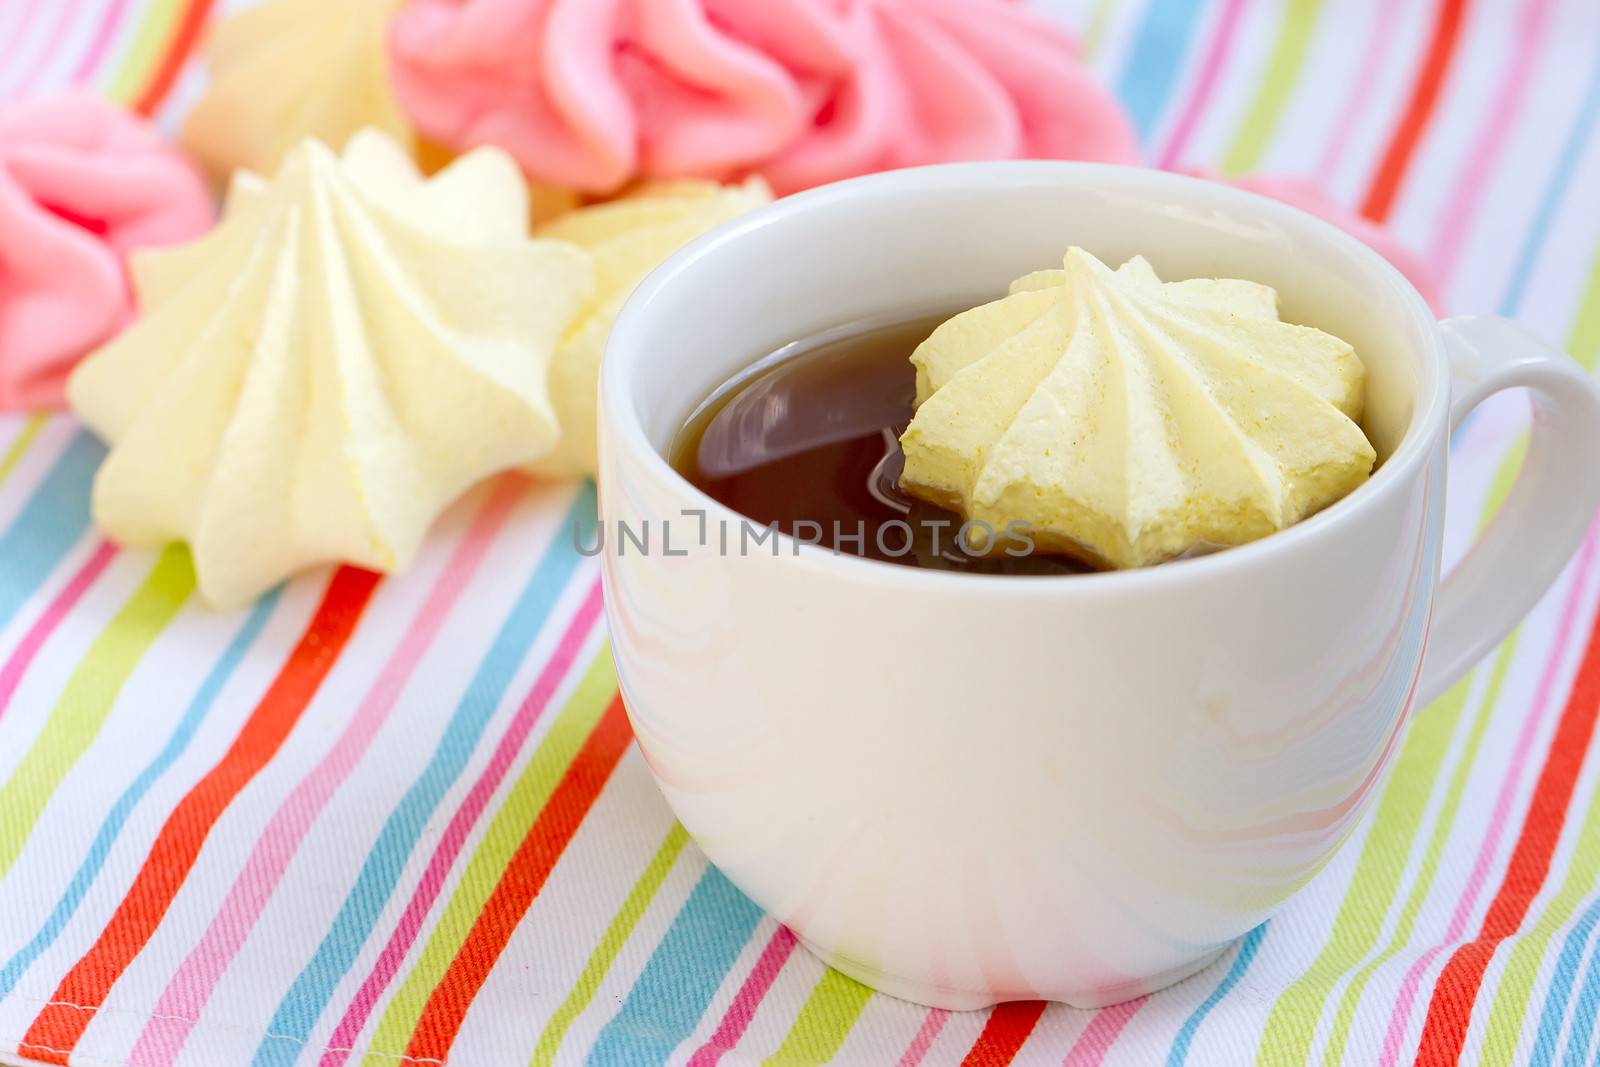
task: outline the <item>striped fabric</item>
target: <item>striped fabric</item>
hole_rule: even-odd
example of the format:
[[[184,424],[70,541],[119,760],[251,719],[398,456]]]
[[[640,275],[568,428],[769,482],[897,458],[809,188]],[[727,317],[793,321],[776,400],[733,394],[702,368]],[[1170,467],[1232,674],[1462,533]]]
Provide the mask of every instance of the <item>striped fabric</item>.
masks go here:
[[[630,739],[607,652],[595,567],[575,553],[569,527],[593,521],[593,489],[502,479],[477,489],[448,514],[410,575],[385,581],[351,568],[309,576],[230,616],[201,608],[185,551],[124,552],[97,538],[86,509],[99,446],[65,418],[0,418],[0,1054],[80,1064],[460,1064],[1033,1064],[1582,1064],[1600,1062],[1600,564],[1600,526],[1534,614],[1470,677],[1415,719],[1374,811],[1337,859],[1282,913],[1208,970],[1168,991],[1095,1013],[1026,1002],[952,1015],[890,1000],[823,968],[704,861],[663,806]],[[1513,314],[1593,367],[1600,351],[1600,7],[1594,0],[1038,0],[1082,32],[1094,67],[1128,104],[1152,160],[1171,167],[1313,175],[1350,208],[1387,224],[1434,264],[1453,308]],[[203,82],[186,60],[213,0],[0,0],[0,94],[86,82],[172,125]],[[1457,436],[1448,547],[1458,553],[1504,496],[1519,459],[1524,408],[1507,398],[1490,405]]]

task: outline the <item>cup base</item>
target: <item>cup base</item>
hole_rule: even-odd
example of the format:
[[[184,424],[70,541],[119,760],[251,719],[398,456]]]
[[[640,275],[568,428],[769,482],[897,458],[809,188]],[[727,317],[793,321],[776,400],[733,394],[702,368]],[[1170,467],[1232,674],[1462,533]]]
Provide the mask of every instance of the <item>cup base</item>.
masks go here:
[[[929,984],[867,968],[823,950],[805,938],[797,936],[800,944],[827,965],[879,992],[920,1005],[954,1011],[982,1010],[1003,1002],[1028,999],[1044,999],[1082,1009],[1098,1009],[1135,999],[1177,983],[1205,969],[1226,953],[1236,942],[1226,943],[1193,960],[1156,975],[1106,987],[1046,993],[1005,993],[983,990],[952,989]]]

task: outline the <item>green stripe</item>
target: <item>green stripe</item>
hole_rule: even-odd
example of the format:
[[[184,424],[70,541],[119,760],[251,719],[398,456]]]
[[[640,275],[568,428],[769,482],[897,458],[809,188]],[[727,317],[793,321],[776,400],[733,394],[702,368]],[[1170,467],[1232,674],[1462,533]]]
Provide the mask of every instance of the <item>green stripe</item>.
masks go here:
[[[179,14],[178,0],[152,0],[128,47],[126,55],[118,67],[105,91],[106,95],[124,104],[132,104],[141,89],[148,81],[160,57],[160,49],[171,36]]]
[[[48,420],[44,415],[34,415],[27,420],[18,435],[13,440],[4,455],[0,457],[0,487],[4,484],[43,428]]]
[[[832,1060],[871,997],[872,989],[829,967],[813,990],[777,1051],[764,1062],[764,1067],[816,1067]]]
[[[46,804],[64,778],[98,734],[113,705],[136,665],[193,591],[195,578],[187,549],[174,544],[163,551],[145,581],[100,634],[69,679],[44,726],[8,781],[0,789],[0,877],[4,876],[20,854]]]
[[[1527,450],[1528,440],[1525,434],[1514,441],[1502,459],[1485,497],[1479,528],[1480,533],[1499,510],[1516,482],[1516,478]]]
[[[467,866],[442,915],[407,978],[392,999],[369,1045],[376,1050],[406,1048],[428,999],[443,978],[527,832],[616,692],[616,678],[608,647],[603,645],[494,817]],[[393,1067],[393,1057],[372,1053],[366,1058],[371,1067]]]
[[[580,976],[564,1001],[547,1023],[530,1062],[530,1067],[547,1067],[554,1064],[562,1042],[571,1024],[590,1003],[613,962],[651,902],[688,841],[687,833],[680,824],[675,823],[606,929]]]
[[[1396,927],[1382,951],[1372,958],[1352,978],[1339,1001],[1325,1059],[1329,1063],[1342,1063],[1345,1046],[1363,990],[1374,971],[1406,946],[1431,888],[1443,853],[1453,830],[1456,816],[1484,736],[1490,723],[1517,644],[1517,634],[1513,635],[1502,645],[1483,699],[1473,720],[1460,757],[1456,762],[1418,873],[1401,911]]]
[[[1370,822],[1370,828],[1328,941],[1314,962],[1274,1003],[1262,1035],[1256,1062],[1263,1065],[1306,1062],[1326,997],[1349,967],[1372,950],[1383,927],[1389,903],[1394,899],[1410,852],[1470,689],[1470,675],[1414,719],[1389,780]]]
[[[1224,175],[1232,176],[1252,171],[1258,166],[1303,69],[1322,0],[1293,0],[1287,8],[1263,76],[1250,105],[1221,166]]]
[[[1597,252],[1577,318],[1570,333],[1567,348],[1571,355],[1587,369],[1593,371],[1600,354],[1600,252]]]
[[[1086,62],[1097,53],[1109,24],[1112,11],[1115,5],[1115,0],[1098,0],[1081,40],[1080,49],[1082,57]]]

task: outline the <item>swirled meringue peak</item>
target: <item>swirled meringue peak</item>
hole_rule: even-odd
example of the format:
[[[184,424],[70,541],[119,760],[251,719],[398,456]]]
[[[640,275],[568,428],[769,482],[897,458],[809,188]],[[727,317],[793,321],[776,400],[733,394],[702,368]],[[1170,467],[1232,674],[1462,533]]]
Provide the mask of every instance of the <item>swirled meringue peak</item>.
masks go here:
[[[1056,21],[1011,0],[836,0],[832,4],[785,0],[774,6],[803,14],[812,24],[807,33],[832,44],[835,54],[819,81],[821,104],[796,142],[758,169],[780,194],[881,170],[967,160],[1042,158],[1137,164],[1142,160],[1132,124],[1119,104],[1078,61],[1076,41]]]
[[[88,93],[73,93],[52,97],[0,102],[0,409],[51,407],[63,405],[66,377],[77,361],[135,317],[125,258],[132,249],[175,244],[194,239],[211,227],[215,212],[208,189],[196,169],[140,119]]]
[[[771,191],[759,180],[728,186],[692,180],[645,184],[624,198],[568,212],[538,230],[540,236],[570,242],[586,249],[594,256],[597,286],[593,297],[554,355],[550,373],[550,394],[563,432],[555,449],[532,466],[533,473],[556,476],[593,475],[596,467],[596,405],[601,356],[618,312],[640,282],[679,248],[719,225],[771,201]]]
[[[188,115],[182,131],[182,143],[214,173],[224,178],[240,167],[270,174],[287,154],[308,137],[339,145],[363,128],[376,127],[404,141],[410,138],[409,128],[390,89],[384,29],[399,0],[270,0],[224,17],[207,35],[204,53],[211,78],[205,93]]]
[[[113,446],[95,479],[92,505],[97,524],[118,542],[146,545],[184,539],[191,546],[201,594],[216,606],[237,605],[300,569],[337,560],[388,572],[407,567],[437,513],[472,483],[497,471],[527,463],[554,447],[558,431],[545,384],[551,354],[590,294],[594,272],[589,255],[568,243],[528,238],[526,188],[512,160],[494,149],[471,152],[428,181],[419,176],[402,146],[374,130],[355,137],[340,157],[314,140],[297,147],[270,181],[244,172],[235,180],[223,222],[210,236],[181,249],[134,258],[133,271],[147,314],[138,324],[82,363],[68,384],[73,410]]]
[[[1367,478],[1377,457],[1360,427],[1366,371],[1350,345],[1320,330],[1279,321],[1273,289],[1240,279],[1201,279],[1164,283],[1141,257],[1114,271],[1080,248],[1071,248],[1060,271],[1043,271],[1018,280],[1007,297],[956,316],[937,329],[912,355],[918,376],[916,413],[901,441],[905,454],[904,489],[997,530],[1024,523],[1040,550],[1071,555],[1102,567],[1121,569],[1157,564],[1186,554],[1249,542],[1291,525],[1348,494]]]
[[[422,133],[455,149],[492,142],[513,153],[532,180],[607,195],[637,178],[676,177],[726,178],[776,154],[798,134],[809,116],[809,102],[799,76],[784,60],[807,66],[806,45],[798,41],[791,55],[779,18],[774,52],[713,20],[715,8],[749,6],[758,24],[772,19],[766,9],[792,5],[708,0],[413,0],[394,17],[389,34],[395,89],[403,106]]]
[[[690,177],[727,180],[760,173],[781,193],[886,168],[956,160],[1035,157],[1137,162],[1138,149],[1131,125],[1117,103],[1077,63],[1074,40],[1050,20],[1011,0],[412,0],[391,23],[390,46],[396,93],[421,132],[455,148],[492,142],[508,148],[534,180],[605,194],[637,178]]]

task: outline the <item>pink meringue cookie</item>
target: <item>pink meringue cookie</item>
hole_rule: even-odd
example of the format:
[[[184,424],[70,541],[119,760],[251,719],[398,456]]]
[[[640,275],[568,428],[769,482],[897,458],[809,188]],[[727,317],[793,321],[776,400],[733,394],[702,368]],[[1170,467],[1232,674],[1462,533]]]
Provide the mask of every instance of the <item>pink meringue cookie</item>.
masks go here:
[[[1443,315],[1446,309],[1436,274],[1423,259],[1400,242],[1388,229],[1346,208],[1309,179],[1287,176],[1253,175],[1229,181],[1236,187],[1281,201],[1314,215],[1362,240],[1403,273],[1436,313]],[[1212,178],[1211,174],[1201,173],[1197,176]]]
[[[1136,161],[1136,139],[1121,109],[1076,64],[1072,38],[1013,0],[543,0],[413,0],[390,24],[391,67],[400,103],[425,135],[457,148],[493,142],[511,151],[535,180],[604,194],[634,179],[685,176],[725,180],[760,172],[782,192],[888,167],[957,159],[1037,156]]]
[[[87,351],[112,336],[133,317],[133,303],[124,257],[130,249],[185,242],[207,231],[215,214],[211,198],[198,172],[141,120],[97,97],[75,93],[50,98],[0,103],[0,409],[61,406],[67,373]]]
[[[1133,127],[1118,103],[1077,62],[1076,42],[1059,25],[1014,0],[838,0],[832,4],[783,0],[825,27],[839,54],[822,107],[796,143],[758,170],[781,193],[866,173],[905,166],[975,159],[1045,158],[1138,164],[1141,157]]]
[[[458,150],[492,142],[510,151],[534,180],[599,193],[611,192],[639,175],[726,176],[774,154],[792,139],[808,116],[808,104],[793,73],[776,58],[713,23],[702,0],[416,0],[396,15],[390,29],[392,76],[399,101],[423,133]]]

